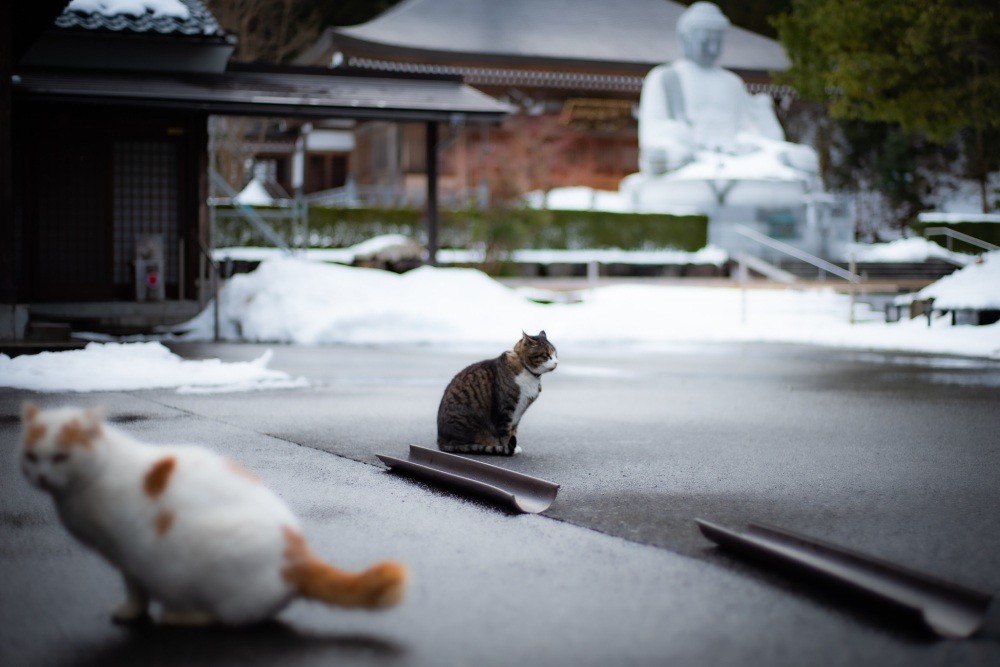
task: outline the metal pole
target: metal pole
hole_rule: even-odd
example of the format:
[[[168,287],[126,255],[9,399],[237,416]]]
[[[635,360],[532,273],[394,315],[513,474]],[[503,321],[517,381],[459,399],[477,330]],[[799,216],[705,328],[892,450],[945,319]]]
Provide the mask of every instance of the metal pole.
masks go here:
[[[219,290],[220,279],[218,265],[213,261],[209,259],[209,265],[212,269],[214,298],[213,307],[213,342],[220,342],[220,307]]]
[[[178,267],[179,271],[178,278],[178,301],[184,301],[185,297],[185,267],[184,244],[183,238],[178,244]]]
[[[853,325],[855,322],[856,283],[852,281],[849,283],[850,295],[850,302],[849,323]],[[849,270],[851,274],[857,275],[856,266],[856,253],[852,250],[850,254],[849,263]]]
[[[437,153],[438,139],[438,127],[436,122],[432,121],[426,124],[426,151],[427,173],[427,239],[428,263],[432,266],[437,266],[438,234],[438,157]]]
[[[15,10],[14,3],[4,3],[0,6],[0,240],[0,303],[10,306],[12,323],[16,320],[17,289],[19,281],[15,268],[16,264],[15,248],[16,226],[14,220],[13,158],[14,136],[11,127],[13,116],[12,76],[16,50],[13,43]],[[17,338],[16,331],[10,337]],[[6,334],[0,333],[0,339]]]

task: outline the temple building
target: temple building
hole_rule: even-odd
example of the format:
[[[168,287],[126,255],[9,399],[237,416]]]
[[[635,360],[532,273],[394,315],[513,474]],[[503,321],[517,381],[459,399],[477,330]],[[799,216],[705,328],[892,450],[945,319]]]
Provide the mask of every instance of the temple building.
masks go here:
[[[638,170],[637,110],[643,79],[653,67],[682,57],[674,28],[686,5],[664,0],[632,0],[622,3],[591,0],[405,0],[372,20],[358,26],[329,28],[297,62],[343,70],[388,75],[411,74],[460,76],[465,83],[520,109],[499,128],[468,128],[459,119],[442,129],[441,192],[446,202],[450,192],[456,201],[489,194],[504,197],[569,185],[616,191],[622,179]],[[348,164],[336,173],[356,187],[379,187],[418,197],[425,189],[424,126],[416,124],[363,123],[353,133],[353,145],[334,160],[347,159]],[[789,89],[772,83],[770,73],[789,68],[788,58],[778,41],[732,26],[719,65],[738,74],[751,93],[768,93],[777,100],[792,95]]]
[[[224,117],[257,124],[258,119],[282,118],[302,129],[315,123],[309,146],[332,154],[346,147],[336,130],[363,121],[418,124],[427,143],[421,149],[431,173],[437,170],[437,128],[459,117],[465,125],[497,124],[512,109],[452,77],[347,73],[329,69],[230,63],[237,36],[224,31],[201,0],[106,2],[35,0],[21,3],[0,3],[0,26],[17,26],[0,44],[0,341],[29,339],[41,343],[69,343],[70,327],[134,332],[190,319],[213,295],[222,269],[212,256],[211,187],[224,180],[213,164],[216,121]],[[426,180],[428,254],[433,258],[436,240],[436,178]],[[335,161],[329,160],[330,174],[337,174]]]

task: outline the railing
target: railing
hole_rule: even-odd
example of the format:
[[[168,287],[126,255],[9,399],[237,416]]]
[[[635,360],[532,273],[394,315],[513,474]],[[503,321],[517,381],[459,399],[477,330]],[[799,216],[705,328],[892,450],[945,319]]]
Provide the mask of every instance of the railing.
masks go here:
[[[991,251],[1000,250],[1000,246],[995,245],[964,233],[959,232],[947,227],[929,227],[924,230],[924,236],[927,237],[934,235],[945,235],[947,238],[947,250],[952,251],[952,239],[959,240],[987,251]]]
[[[852,252],[850,262],[850,270],[846,270],[832,263],[786,243],[779,241],[746,226],[737,224],[733,226],[735,232],[745,237],[772,249],[813,265],[821,270],[848,281],[850,288],[850,301],[849,322],[854,325],[855,319],[854,315],[856,296],[856,286],[861,280],[861,276],[855,273],[855,260]],[[748,262],[738,254],[739,268],[739,278],[741,289],[741,321],[746,323],[746,287],[748,275]]]
[[[255,211],[252,207],[240,203],[235,200],[237,193],[216,170],[210,168],[209,172],[212,184],[224,193],[230,200],[239,212],[242,218],[246,219],[253,227],[273,245],[288,253],[293,252],[285,241],[264,219],[259,212]]]

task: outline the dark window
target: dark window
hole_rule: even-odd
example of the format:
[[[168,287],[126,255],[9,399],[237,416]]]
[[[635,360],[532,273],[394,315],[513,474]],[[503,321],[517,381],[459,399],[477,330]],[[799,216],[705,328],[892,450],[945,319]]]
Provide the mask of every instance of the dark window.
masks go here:
[[[175,143],[162,141],[115,141],[113,149],[113,199],[112,214],[114,241],[114,283],[119,284],[131,284],[136,241],[140,236],[157,235],[162,236],[165,265],[163,274],[167,283],[177,283],[177,272],[179,229],[179,181],[177,147]]]

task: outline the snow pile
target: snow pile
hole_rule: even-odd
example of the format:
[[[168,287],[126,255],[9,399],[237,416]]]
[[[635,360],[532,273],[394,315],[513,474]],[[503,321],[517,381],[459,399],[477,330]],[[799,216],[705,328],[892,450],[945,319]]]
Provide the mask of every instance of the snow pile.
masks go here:
[[[141,16],[149,12],[155,17],[171,17],[182,20],[187,20],[191,16],[188,8],[179,0],[72,0],[67,7],[67,10],[88,14],[98,13],[109,17],[113,16],[124,15],[136,17]]]
[[[934,308],[939,309],[1000,309],[1000,251],[993,251],[982,256],[981,261],[969,265],[941,279],[917,293],[917,299],[934,299]]]
[[[975,222],[1000,224],[1000,214],[994,213],[966,212],[925,212],[918,214],[918,221],[925,223],[964,223]]]
[[[845,257],[849,257],[852,252],[857,262],[882,262],[889,263],[922,262],[934,259],[943,259],[960,265],[964,265],[975,260],[974,256],[966,254],[950,251],[936,243],[922,237],[911,237],[886,243],[864,244],[849,244],[845,253]]]
[[[522,331],[535,332],[544,328],[554,341],[587,343],[738,342],[787,342],[882,350],[900,350],[1000,357],[1000,326],[952,327],[937,321],[929,328],[925,319],[888,324],[863,304],[856,305],[856,325],[849,324],[849,298],[832,290],[754,289],[743,293],[738,288],[629,285],[602,287],[580,292],[581,303],[538,304],[475,270],[424,267],[401,275],[376,270],[321,264],[292,258],[266,261],[254,273],[237,275],[222,290],[220,304],[221,335],[225,339],[310,344],[347,344],[484,343],[507,345]],[[206,340],[213,336],[211,307],[183,327],[185,339]]]
[[[293,379],[284,372],[266,369],[272,355],[270,349],[254,361],[229,363],[214,359],[193,361],[181,359],[159,342],[139,343],[91,343],[81,350],[58,352],[46,352],[12,358],[0,353],[0,385],[44,392],[71,391],[110,391],[177,387],[179,393],[214,393],[298,387],[309,386],[305,378]]]
[[[538,307],[478,271],[467,269],[436,269],[426,266],[401,275],[384,271],[310,262],[296,257],[265,261],[252,273],[235,275],[223,289],[220,302],[221,337],[231,340],[288,342],[298,344],[496,341],[497,331],[507,332],[510,322],[539,320]],[[211,307],[181,328],[188,331],[186,338],[199,340],[211,338],[213,323]]]

